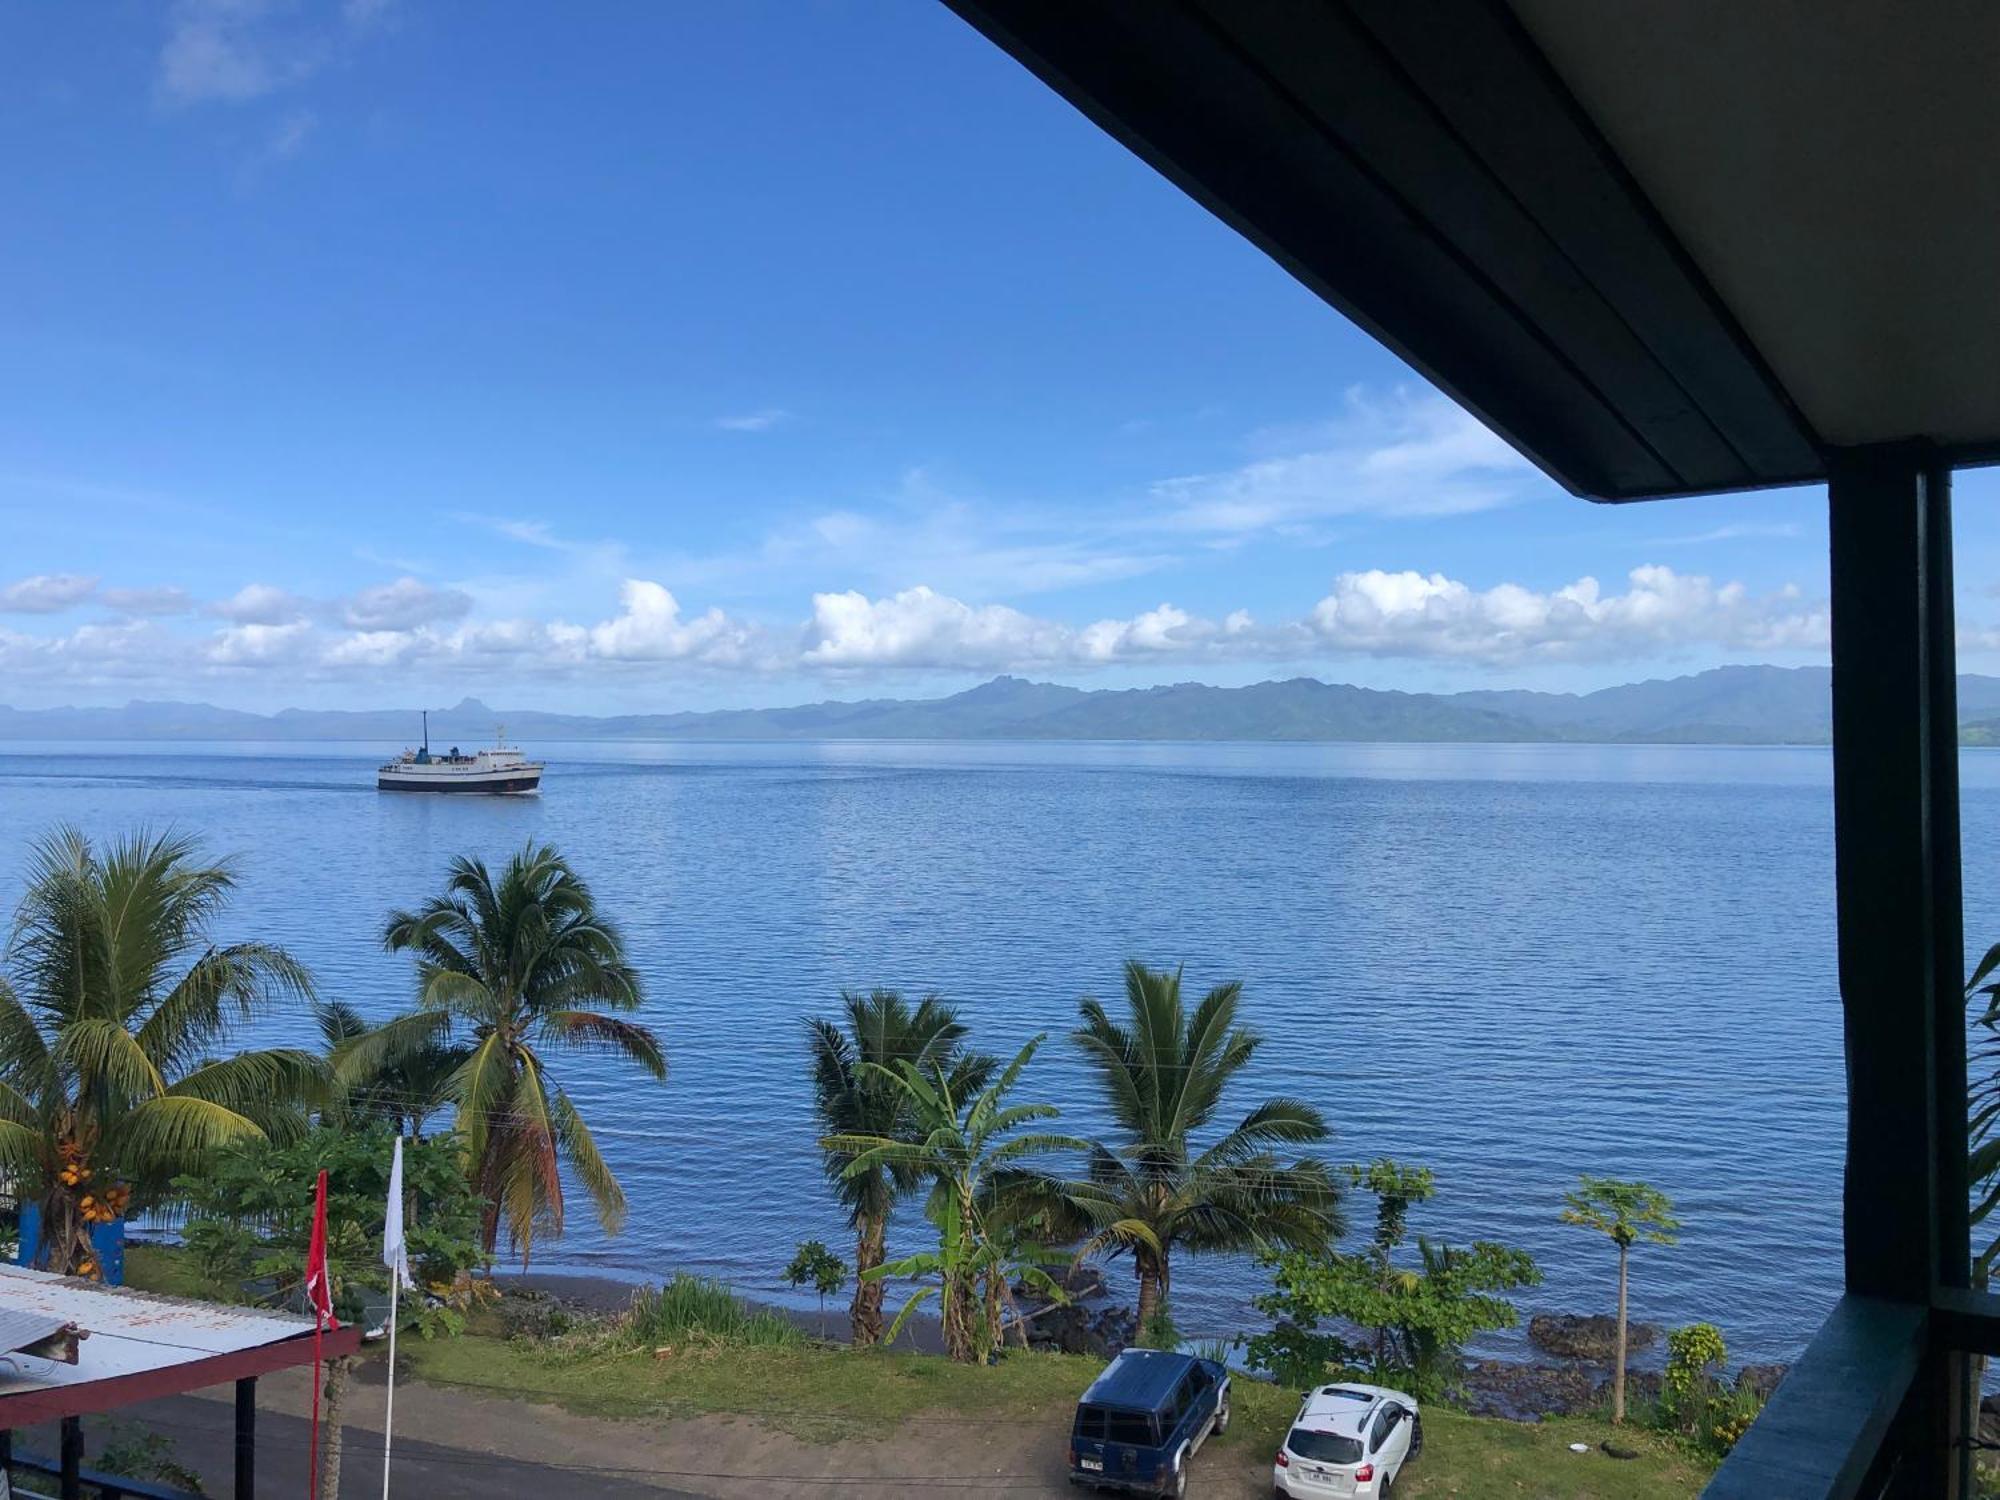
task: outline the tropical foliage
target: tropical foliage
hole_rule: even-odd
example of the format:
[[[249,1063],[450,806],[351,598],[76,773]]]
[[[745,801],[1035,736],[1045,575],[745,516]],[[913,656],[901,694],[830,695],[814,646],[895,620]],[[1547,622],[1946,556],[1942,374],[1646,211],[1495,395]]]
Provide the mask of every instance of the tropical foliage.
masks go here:
[[[1540,1273],[1528,1253],[1483,1240],[1462,1249],[1418,1236],[1416,1265],[1399,1264],[1397,1253],[1407,1241],[1409,1208],[1435,1196],[1430,1170],[1382,1160],[1350,1171],[1355,1184],[1377,1196],[1377,1217],[1372,1241],[1359,1251],[1338,1253],[1280,1252],[1261,1257],[1274,1276],[1274,1291],[1254,1299],[1254,1305],[1276,1321],[1273,1329],[1248,1340],[1248,1363],[1287,1383],[1312,1384],[1329,1377],[1366,1378],[1407,1389],[1421,1400],[1436,1400],[1449,1388],[1463,1345],[1482,1332],[1515,1326],[1519,1314],[1505,1294],[1540,1282]]]
[[[351,1066],[340,1073],[321,1109],[321,1120],[337,1124],[389,1123],[398,1134],[421,1136],[432,1117],[449,1109],[452,1076],[464,1056],[461,1050],[438,1038],[405,1050],[392,1057],[377,1055],[373,1068],[365,1074]],[[319,1000],[312,1007],[330,1066],[339,1063],[348,1049],[372,1029],[356,1007],[343,1001]]]
[[[1143,1328],[1171,1291],[1172,1253],[1282,1249],[1317,1253],[1343,1231],[1337,1188],[1324,1163],[1310,1156],[1282,1157],[1279,1149],[1322,1142],[1330,1134],[1320,1114],[1301,1100],[1279,1097],[1263,1101],[1205,1147],[1193,1139],[1214,1120],[1228,1084],[1252,1062],[1262,1040],[1238,1021],[1243,987],[1234,981],[1212,988],[1189,1013],[1183,1005],[1181,971],[1154,971],[1133,960],[1125,965],[1126,1018],[1115,1022],[1095,998],[1080,1002],[1081,1025],[1070,1035],[1089,1060],[1119,1134],[1089,1148],[1086,1181],[1066,1186],[1060,1195],[1070,1211],[1065,1227],[1083,1238],[1082,1253],[1131,1253],[1138,1278],[1138,1319]]]
[[[897,1081],[894,1066],[903,1061],[926,1073],[944,1071],[953,1096],[966,1097],[983,1088],[995,1065],[992,1059],[963,1050],[965,1031],[954,1010],[937,996],[925,996],[913,1006],[895,990],[876,989],[865,995],[841,994],[842,1023],[815,1017],[807,1022],[809,1058],[825,1173],[854,1230],[856,1280],[850,1307],[851,1338],[856,1345],[872,1345],[882,1338],[884,1279],[870,1273],[883,1263],[887,1224],[896,1202],[925,1183],[923,1172],[914,1157],[879,1158],[863,1171],[851,1172],[852,1153],[824,1144],[833,1139],[856,1137],[914,1142],[911,1096]]]
[[[607,1233],[620,1228],[627,1208],[623,1193],[570,1096],[549,1074],[549,1060],[562,1054],[593,1053],[629,1060],[655,1079],[666,1076],[666,1056],[653,1031],[624,1017],[642,1005],[641,986],[615,926],[599,912],[589,887],[552,846],[530,844],[511,858],[497,878],[475,857],[457,857],[450,867],[445,890],[415,910],[391,913],[383,945],[416,958],[417,1009],[341,1046],[336,1072],[340,1086],[363,1091],[392,1067],[413,1068],[443,1049],[451,1063],[446,1090],[455,1108],[475,1190],[484,1204],[482,1243],[491,1254],[503,1223],[525,1266],[538,1235],[560,1236],[566,1219],[561,1167],[566,1164],[589,1194]]]
[[[820,1307],[820,1335],[825,1336],[825,1306],[827,1297],[837,1292],[847,1279],[848,1266],[820,1240],[812,1239],[801,1242],[784,1273],[785,1281],[794,1288],[812,1287],[818,1295]]]
[[[1676,1244],[1679,1225],[1667,1196],[1644,1182],[1582,1176],[1578,1189],[1566,1194],[1562,1221],[1607,1236],[1618,1251],[1618,1287],[1617,1326],[1613,1376],[1612,1422],[1616,1425],[1624,1420],[1628,1329],[1628,1267],[1631,1248],[1642,1241],[1663,1246]]]
[[[218,1055],[234,1031],[284,1002],[308,999],[313,989],[306,970],[278,947],[258,942],[219,943],[214,936],[237,884],[229,861],[204,861],[194,840],[173,833],[139,833],[98,845],[70,827],[35,844],[0,983],[0,1164],[19,1173],[42,1205],[42,1263],[54,1271],[94,1274],[89,1227],[123,1213],[128,1198],[154,1195],[216,1147],[296,1134],[324,1091],[325,1068],[309,1051],[273,1049]]]
[[[173,1184],[187,1214],[181,1235],[206,1280],[226,1287],[267,1280],[282,1297],[293,1297],[302,1283],[319,1170],[328,1173],[328,1257],[337,1314],[348,1322],[360,1319],[365,1297],[388,1292],[388,1273],[381,1256],[395,1129],[388,1122],[356,1126],[326,1125],[290,1142],[251,1141],[212,1152],[198,1172],[184,1175]],[[463,1174],[461,1142],[445,1134],[406,1142],[404,1155],[405,1237],[414,1278],[433,1300],[409,1298],[402,1313],[421,1333],[454,1331],[473,1276],[487,1261],[480,1244],[481,1208]]]
[[[821,1149],[849,1154],[845,1174],[855,1178],[882,1167],[909,1166],[933,1183],[925,1214],[938,1233],[938,1248],[868,1269],[866,1277],[937,1278],[912,1295],[888,1332],[891,1342],[917,1306],[936,1295],[946,1353],[958,1361],[983,1361],[999,1348],[1010,1276],[1022,1276],[1047,1295],[1060,1296],[1059,1289],[1033,1257],[1022,1257],[1026,1242],[1010,1199],[1027,1180],[1025,1164],[1045,1152],[1085,1150],[1081,1139],[1022,1129],[1060,1113],[1050,1104],[1009,1104],[1005,1101],[1044,1038],[1037,1035],[983,1088],[963,1097],[944,1068],[898,1059],[893,1069],[865,1062],[862,1069],[891,1081],[906,1096],[908,1135],[850,1134],[826,1137]]]

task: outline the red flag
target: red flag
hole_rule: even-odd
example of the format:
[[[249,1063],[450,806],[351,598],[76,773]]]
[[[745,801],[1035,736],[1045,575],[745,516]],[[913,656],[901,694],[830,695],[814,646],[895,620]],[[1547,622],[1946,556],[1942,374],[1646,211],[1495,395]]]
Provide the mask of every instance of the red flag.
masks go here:
[[[317,1177],[315,1208],[305,1268],[304,1290],[320,1327],[338,1329],[340,1325],[335,1317],[327,1256],[327,1172],[322,1168]]]

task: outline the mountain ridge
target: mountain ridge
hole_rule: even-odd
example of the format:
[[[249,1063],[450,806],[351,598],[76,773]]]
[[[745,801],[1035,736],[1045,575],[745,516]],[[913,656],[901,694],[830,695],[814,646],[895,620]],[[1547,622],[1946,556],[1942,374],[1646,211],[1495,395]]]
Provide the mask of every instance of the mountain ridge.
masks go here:
[[[483,744],[502,720],[519,740],[1069,739],[1376,742],[1537,742],[1823,744],[1831,737],[1830,669],[1745,665],[1613,686],[1581,694],[1505,688],[1436,693],[1366,688],[1298,676],[1227,688],[1189,681],[1144,688],[1084,689],[1002,675],[959,693],[931,699],[832,699],[789,707],[585,715],[527,709],[499,710],[472,696],[430,712],[433,745]],[[0,708],[0,740],[366,740],[394,746],[413,740],[417,709],[323,710],[288,708],[266,715],[186,701],[133,699],[120,707]],[[1966,744],[2000,744],[2000,678],[1967,675],[1959,679],[1961,733]]]

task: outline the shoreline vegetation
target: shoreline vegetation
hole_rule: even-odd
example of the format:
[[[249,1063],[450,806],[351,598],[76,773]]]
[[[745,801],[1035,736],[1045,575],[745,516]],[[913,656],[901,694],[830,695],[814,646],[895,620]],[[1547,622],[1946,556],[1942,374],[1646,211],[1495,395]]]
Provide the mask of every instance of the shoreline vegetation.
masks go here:
[[[946,999],[877,989],[800,1020],[798,1067],[811,1086],[817,1128],[796,1146],[819,1153],[828,1193],[847,1213],[853,1263],[818,1240],[800,1243],[784,1276],[820,1299],[818,1319],[747,1302],[725,1284],[685,1274],[642,1287],[532,1277],[534,1250],[561,1238],[574,1189],[610,1234],[633,1212],[562,1080],[577,1056],[610,1057],[652,1088],[669,1082],[669,1048],[639,1019],[645,990],[616,925],[562,853],[532,842],[495,870],[468,856],[451,861],[437,896],[384,917],[379,942],[411,960],[412,1008],[375,1024],[317,991],[311,975],[278,947],[216,940],[236,885],[233,869],[181,835],[142,833],[99,843],[62,828],[36,846],[0,983],[0,1156],[46,1225],[34,1263],[62,1275],[101,1276],[91,1234],[111,1219],[157,1215],[177,1225],[178,1243],[131,1247],[133,1284],[221,1300],[297,1304],[303,1279],[314,1180],[325,1175],[334,1306],[345,1322],[378,1316],[388,1277],[380,1257],[391,1148],[404,1137],[407,1245],[423,1294],[402,1300],[403,1346],[418,1377],[612,1416],[731,1412],[806,1430],[882,1432],[933,1406],[975,1417],[1033,1405],[1035,1442],[1060,1441],[1075,1394],[1119,1347],[1187,1348],[1173,1317],[1173,1288],[1217,1254],[1250,1254],[1272,1278],[1253,1325],[1198,1349],[1239,1369],[1246,1430],[1280,1435],[1300,1387],[1356,1378],[1407,1390],[1438,1416],[1417,1495],[1449,1475],[1548,1447],[1499,1428],[1545,1427],[1550,1404],[1610,1409],[1554,1419],[1619,1432],[1615,1448],[1650,1455],[1679,1476],[1706,1473],[1756,1416],[1769,1384],[1726,1375],[1723,1334],[1705,1323],[1671,1331],[1660,1376],[1635,1382],[1634,1424],[1625,1425],[1626,1275],[1636,1247],[1642,1276],[1678,1226],[1665,1197],[1645,1184],[1591,1177],[1551,1212],[1617,1246],[1620,1294],[1608,1380],[1545,1384],[1463,1353],[1482,1334],[1520,1322],[1511,1294],[1542,1279],[1527,1253],[1493,1242],[1442,1243],[1418,1227],[1437,1186],[1426,1167],[1384,1159],[1346,1167],[1328,1159],[1331,1125],[1305,1100],[1256,1095],[1257,1032],[1240,982],[1184,992],[1182,971],[1128,961],[1118,1002],[1080,999],[1074,1029],[989,1056]],[[1038,1098],[1037,1051],[1050,1044],[1080,1053],[1108,1131],[1093,1139],[1067,1132],[1063,1104]],[[239,1027],[287,1011],[312,1020],[324,1048],[228,1051]],[[1132,1315],[1073,1317],[1120,1268],[1132,1277]],[[334,1433],[362,1356],[329,1361],[322,1395]],[[891,1261],[885,1228],[919,1213],[935,1242]],[[815,1332],[846,1290],[845,1342]],[[337,1493],[340,1443],[323,1455],[322,1488]],[[1481,1408],[1531,1420],[1495,1425]]]

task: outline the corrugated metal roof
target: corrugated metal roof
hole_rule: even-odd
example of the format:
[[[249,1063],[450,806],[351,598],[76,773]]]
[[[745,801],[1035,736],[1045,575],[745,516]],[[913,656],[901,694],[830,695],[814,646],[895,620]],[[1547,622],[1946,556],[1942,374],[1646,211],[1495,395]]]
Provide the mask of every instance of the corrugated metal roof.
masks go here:
[[[41,1338],[71,1322],[86,1333],[75,1366],[11,1352],[0,1353],[0,1397],[27,1391],[82,1384],[151,1371],[260,1347],[312,1331],[310,1318],[111,1288],[19,1267],[0,1265],[0,1334],[19,1323],[22,1328],[39,1327]],[[19,1350],[20,1344],[5,1344],[6,1351]]]
[[[44,1313],[0,1306],[0,1355],[10,1354],[30,1347],[54,1336],[68,1326],[67,1322]]]

